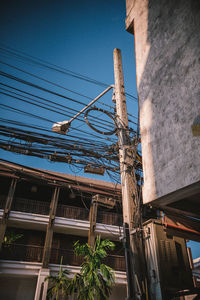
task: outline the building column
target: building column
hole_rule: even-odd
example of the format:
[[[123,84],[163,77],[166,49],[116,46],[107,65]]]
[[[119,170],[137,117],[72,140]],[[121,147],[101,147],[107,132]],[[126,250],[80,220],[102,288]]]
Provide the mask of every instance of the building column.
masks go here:
[[[50,260],[51,250],[53,235],[53,230],[55,219],[56,212],[58,200],[60,189],[59,187],[55,187],[52,197],[50,205],[49,220],[47,227],[46,235],[45,239],[45,243],[43,253],[42,264],[42,268],[48,268],[49,260]]]
[[[92,200],[90,208],[89,219],[90,225],[88,235],[88,244],[92,247],[94,247],[95,243],[95,230],[96,226],[97,214],[98,203],[96,199],[97,198],[92,198]]]
[[[50,275],[50,270],[48,269],[49,259],[50,261],[51,250],[53,235],[53,230],[56,212],[58,201],[58,200],[60,189],[59,187],[55,187],[54,191],[53,192],[51,201],[50,206],[49,217],[49,221],[47,227],[46,233],[45,242],[43,253],[42,263],[42,267],[39,272],[36,289],[35,296],[34,300],[46,300],[47,293],[48,287],[48,281],[49,280],[45,281],[45,278]]]
[[[8,194],[6,201],[4,210],[2,218],[0,220],[0,249],[1,249],[5,234],[7,226],[9,214],[10,212],[13,199],[16,186],[17,180],[16,178],[13,178],[11,182],[11,183]]]
[[[48,281],[49,280],[45,281],[45,278],[50,275],[50,270],[46,268],[41,268],[39,272],[36,288],[36,290],[34,300],[46,300],[48,285]]]

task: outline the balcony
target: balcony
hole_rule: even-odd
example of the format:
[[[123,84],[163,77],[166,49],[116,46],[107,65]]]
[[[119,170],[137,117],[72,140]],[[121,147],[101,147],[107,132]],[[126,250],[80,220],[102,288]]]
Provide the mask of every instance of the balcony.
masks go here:
[[[98,211],[97,216],[97,223],[107,224],[110,225],[121,226],[123,223],[123,219],[122,215],[115,213],[103,211]]]
[[[23,212],[34,213],[34,214],[49,215],[49,207],[50,203],[46,202],[39,201],[27,199],[19,198],[15,198],[12,204],[12,206],[11,210]]]
[[[49,207],[50,203],[49,202],[20,198],[15,198],[13,202],[11,210],[14,211],[44,215],[49,215]],[[56,215],[57,217],[61,217],[70,219],[79,220],[89,221],[89,210],[85,208],[78,207],[58,204]],[[110,225],[121,226],[122,224],[122,215],[116,213],[99,210],[97,216],[97,223],[100,223]],[[6,196],[1,196],[0,199],[0,208],[3,208],[5,204],[6,198]]]
[[[73,219],[80,220],[89,220],[89,210],[88,210],[84,208],[70,206],[64,205],[58,205],[56,213],[56,216],[61,217]]]
[[[41,262],[42,260],[43,250],[43,246],[28,245],[18,244],[9,244],[7,245],[2,247],[0,254],[0,259],[7,260],[21,261],[34,262]]]
[[[28,245],[18,244],[12,244],[2,247],[0,254],[0,259],[5,260],[21,261],[30,262],[41,262],[43,253],[43,246]],[[53,264],[60,264],[61,258],[63,256],[63,265],[80,266],[83,260],[79,257],[74,254],[73,250],[67,249],[62,249],[52,248],[51,252],[50,263]],[[104,262],[111,267],[116,271],[125,271],[125,259],[123,256],[115,255],[109,255],[105,258]]]

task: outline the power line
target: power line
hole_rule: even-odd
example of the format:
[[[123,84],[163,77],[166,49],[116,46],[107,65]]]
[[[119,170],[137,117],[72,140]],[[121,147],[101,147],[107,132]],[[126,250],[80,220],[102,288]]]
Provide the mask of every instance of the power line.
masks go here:
[[[21,127],[24,129],[8,126],[0,125],[0,147],[6,150],[33,156],[50,159],[52,161],[65,162],[71,165],[82,167],[88,164],[99,167],[104,167],[109,175],[116,180],[119,173],[118,149],[113,148],[111,143],[116,144],[116,137],[110,137],[106,138],[84,130],[82,125],[80,129],[71,126],[71,132],[62,139],[44,127],[39,127],[33,124],[28,124],[11,120],[7,120],[7,122],[16,126]],[[49,99],[44,96],[39,96],[4,83],[0,83],[3,95],[19,100],[31,105],[71,118],[74,112],[79,112],[76,109],[67,107]],[[0,50],[24,62],[29,63],[82,80],[101,86],[107,87],[109,85],[91,78],[55,65],[13,49],[5,49],[0,47]],[[85,105],[85,103],[57,92],[53,90],[27,80],[12,75],[6,72],[0,71],[0,75],[6,78],[38,90],[44,93],[50,94],[61,99],[65,99],[78,105]],[[61,85],[22,69],[9,63],[0,61],[0,63],[15,70],[54,86],[88,99],[93,99],[77,91],[66,88]],[[4,104],[0,104],[1,109],[8,110],[18,114],[22,114],[35,119],[50,123],[56,122],[41,116],[16,108]],[[91,124],[98,127],[101,132],[109,129],[113,127],[113,123],[103,118],[95,116],[91,116]],[[99,104],[109,107],[109,113],[115,117],[114,108],[100,101]],[[136,100],[137,98],[130,94],[126,93],[128,97]],[[79,117],[77,121],[82,123],[85,121]],[[0,122],[6,122],[7,119],[0,119]],[[135,134],[135,130],[131,129],[132,134]],[[134,121],[130,120],[133,124],[137,125]]]
[[[5,72],[0,71],[0,75],[10,79],[24,84],[38,89],[43,91],[54,95],[55,96],[57,96],[71,101],[79,104],[84,104],[79,101],[61,94],[45,88],[38,85],[22,79],[18,77],[11,75]]]
[[[7,73],[3,72],[0,71],[0,75],[4,76],[8,78],[22,83],[33,87],[52,94],[58,96],[72,101],[77,103],[85,105],[86,104],[82,103],[81,102],[66,96],[55,92],[51,90],[49,90],[45,88],[30,82],[24,80],[18,77],[11,75]],[[98,117],[95,117],[95,121],[99,120],[98,119]],[[108,121],[104,121],[111,124],[112,124],[112,123]],[[59,113],[58,111],[57,113]]]
[[[25,60],[43,67],[60,73],[69,76],[73,77],[77,79],[83,80],[103,87],[106,87],[110,85],[93,79],[89,77],[83,75],[72,71],[67,69],[48,62],[42,59],[37,58],[33,56],[27,54],[21,51],[17,50],[15,50],[9,47],[3,48],[1,47],[0,49],[10,54],[20,58],[21,59]],[[24,55],[19,54],[17,53],[21,53]],[[10,49],[12,50],[7,50]]]
[[[52,120],[50,120],[46,118],[40,116],[27,112],[24,111],[16,108],[14,108],[11,106],[3,104],[0,104],[0,108],[7,110],[16,112],[20,114],[26,115],[31,117],[39,119],[43,121],[45,121],[51,123],[52,123]]]
[[[43,78],[42,77],[26,71],[21,69],[22,68],[19,68],[10,64],[6,63],[2,61],[0,61],[0,63],[10,67],[21,72],[23,72],[23,73],[38,79],[55,86],[61,88],[65,90],[73,93],[82,97],[84,97],[91,100],[92,98],[85,95],[77,92],[75,91],[62,86],[61,85],[48,80]],[[79,103],[85,105],[85,103],[81,102]]]
[[[50,104],[45,104],[46,106],[54,108],[59,109],[59,112],[58,113],[71,118],[74,115],[68,115],[61,113],[62,110],[62,112],[64,111],[68,113],[72,111],[76,112],[75,113],[79,112],[78,110],[71,108],[67,110],[66,111],[66,106],[63,105],[54,101],[52,101],[48,99],[38,96],[32,93],[29,93],[6,84],[0,83],[0,85],[2,85],[10,88],[14,90],[19,91],[27,95],[32,95],[30,96],[35,97],[44,101],[48,103],[49,102],[57,106],[55,106],[49,105]],[[107,120],[104,120],[104,122],[100,122],[103,120],[99,118],[95,116],[96,117],[91,117],[95,120],[94,121],[100,124],[105,125],[105,123],[112,125],[113,125],[113,123]],[[9,92],[28,99],[36,102],[44,104],[44,102],[39,101],[34,99],[32,99],[23,95],[18,94],[5,89],[2,89]],[[83,120],[79,118],[80,119],[76,118],[80,121],[84,122]],[[61,110],[60,109],[61,107],[63,109]],[[101,121],[98,121],[99,120]]]
[[[55,71],[60,72],[63,74],[74,77],[81,80],[85,80],[86,81],[100,86],[105,87],[109,86],[110,84],[104,82],[98,81],[87,76],[83,75],[79,73],[74,72],[70,70],[56,65],[39,58],[37,58],[24,52],[17,50],[7,46],[5,46],[1,43],[0,44],[4,46],[4,47],[5,48],[0,47],[0,49],[13,55],[20,57],[20,58],[25,60],[30,61],[35,64],[38,64],[46,68],[51,69]],[[133,99],[133,100],[137,100],[137,97],[134,96],[129,93],[126,92],[125,94],[129,97]]]

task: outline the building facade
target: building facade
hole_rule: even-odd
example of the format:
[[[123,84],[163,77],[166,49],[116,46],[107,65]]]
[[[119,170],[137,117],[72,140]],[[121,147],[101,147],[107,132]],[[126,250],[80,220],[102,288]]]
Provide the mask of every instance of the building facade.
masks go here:
[[[200,217],[200,94],[200,2],[196,0],[191,1],[185,0],[174,1],[146,0],[126,0],[126,30],[134,35],[135,43],[136,70],[140,115],[140,124],[143,166],[144,175],[143,202],[163,207],[168,207],[196,217]]]
[[[137,86],[139,106],[141,143],[144,183],[143,188],[143,202],[150,210],[157,209],[162,211],[161,218],[166,236],[166,240],[155,229],[155,236],[151,235],[147,240],[155,243],[147,246],[147,260],[151,295],[153,299],[172,299],[165,292],[170,289],[179,293],[183,288],[193,290],[193,285],[189,272],[183,280],[183,266],[186,271],[184,263],[180,261],[180,249],[184,250],[186,259],[188,260],[185,245],[182,249],[181,244],[183,240],[178,244],[177,239],[181,238],[200,241],[200,111],[200,2],[196,0],[180,0],[176,1],[168,0],[126,0],[126,18],[125,25],[128,32],[134,35]],[[171,245],[178,252],[174,261],[170,253],[176,253],[172,249],[168,252]],[[156,260],[152,259],[152,249],[156,249],[157,253]],[[179,270],[180,276],[176,274],[177,280],[172,276]],[[176,267],[171,266],[176,259]],[[169,255],[167,265],[165,268],[168,253]],[[178,283],[179,279],[182,286]],[[187,261],[188,271],[189,266]]]
[[[106,182],[40,170],[33,169],[15,164],[1,161],[0,166],[1,191],[0,198],[0,233],[1,239],[0,266],[0,277],[1,299],[14,300],[20,299],[33,300],[46,299],[46,292],[49,284],[44,282],[44,278],[50,274],[54,275],[58,272],[61,259],[63,256],[63,267],[69,269],[71,277],[80,270],[81,258],[75,256],[73,250],[74,243],[78,240],[82,243],[88,242],[89,214],[92,197],[97,194],[103,197],[111,197],[115,204],[112,208],[98,207],[97,214],[97,222],[95,228],[95,235],[101,235],[102,239],[108,238],[114,242],[116,246],[114,251],[104,261],[115,270],[116,282],[110,299],[126,299],[126,282],[125,263],[123,246],[119,239],[122,230],[121,195],[120,187]],[[1,238],[7,236],[7,242]]]

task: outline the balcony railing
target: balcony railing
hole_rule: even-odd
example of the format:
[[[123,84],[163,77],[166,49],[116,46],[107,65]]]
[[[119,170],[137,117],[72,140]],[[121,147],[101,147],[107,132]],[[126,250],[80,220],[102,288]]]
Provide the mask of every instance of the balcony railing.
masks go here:
[[[32,213],[46,215],[50,214],[49,213],[49,211],[50,203],[42,201],[30,200],[32,199],[15,198],[13,201],[11,209],[16,211]]]
[[[124,271],[124,272],[126,271],[125,258],[124,256],[114,255],[109,255],[104,259],[104,263],[113,268],[114,270],[119,271]]]
[[[97,218],[97,222],[100,223],[111,225],[121,226],[123,222],[123,220],[122,215],[115,213],[108,212],[104,211],[98,211]]]
[[[70,206],[64,205],[58,205],[56,213],[57,216],[66,218],[82,220],[89,220],[89,210],[88,210],[84,208]]]
[[[50,204],[49,202],[20,198],[14,198],[11,210],[23,212],[39,214],[44,215],[48,215],[49,213],[49,208]],[[56,215],[56,216],[73,219],[80,220],[84,220],[88,221],[89,219],[89,210],[84,208],[65,205],[61,205],[59,204],[57,208]],[[122,225],[122,215],[115,213],[99,210],[97,216],[97,222],[100,223],[119,226]],[[5,204],[6,196],[1,196],[0,199],[0,208],[4,208]]]
[[[61,257],[63,257],[63,264],[69,265],[80,266],[83,261],[83,258],[75,255],[73,250],[66,249],[62,249],[52,248],[51,252],[51,256],[50,263],[55,264],[59,264],[61,260]],[[125,259],[123,256],[115,255],[109,255],[104,259],[104,263],[113,268],[114,270],[119,271],[124,271],[126,270],[125,265]]]
[[[9,260],[19,261],[34,262],[42,262],[43,248],[42,246],[27,245],[19,244],[10,244],[2,247],[0,254],[0,259]],[[73,250],[52,248],[51,251],[50,263],[55,264],[60,264],[61,257],[63,257],[62,265],[67,265],[80,266],[83,261],[82,257],[76,256]],[[104,263],[105,263],[117,271],[125,271],[125,260],[123,256],[113,255],[109,255],[104,259]]]
[[[18,244],[9,244],[7,245],[3,245],[0,254],[0,259],[10,260],[19,261],[37,262],[41,262],[42,260],[43,250],[43,246],[28,245]]]
[[[80,266],[83,261],[84,260],[80,257],[75,255],[73,250],[66,249],[62,249],[52,248],[51,251],[50,263],[55,264],[60,264],[61,258],[62,256],[63,258],[63,264],[66,265]]]

